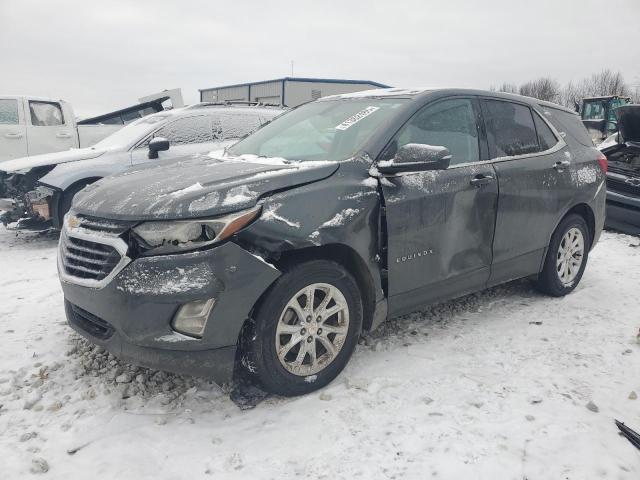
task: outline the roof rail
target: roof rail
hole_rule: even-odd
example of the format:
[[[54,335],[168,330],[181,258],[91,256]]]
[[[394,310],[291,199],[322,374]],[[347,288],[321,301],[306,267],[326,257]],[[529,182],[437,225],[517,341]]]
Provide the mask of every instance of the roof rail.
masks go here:
[[[202,108],[214,106],[247,106],[270,107],[275,107],[284,108],[283,104],[277,104],[258,102],[254,102],[237,100],[229,100],[231,101],[208,102],[201,102],[190,105],[184,108],[192,109],[195,108]]]

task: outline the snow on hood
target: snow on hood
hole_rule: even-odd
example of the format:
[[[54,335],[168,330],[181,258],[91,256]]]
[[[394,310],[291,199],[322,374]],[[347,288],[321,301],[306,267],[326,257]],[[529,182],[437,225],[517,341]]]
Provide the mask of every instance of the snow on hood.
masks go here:
[[[626,105],[617,108],[615,111],[618,122],[618,129],[621,134],[624,142],[640,142],[640,105]]]
[[[30,169],[36,167],[45,166],[90,159],[99,157],[106,152],[103,150],[97,150],[90,148],[85,148],[81,149],[74,149],[66,151],[37,155],[8,160],[0,162],[0,171],[9,172],[16,172]]]
[[[253,207],[261,197],[273,191],[289,188],[327,178],[340,167],[337,162],[260,162],[258,158],[227,157],[218,159],[200,156],[147,164],[110,177],[104,178],[86,188],[76,195],[72,208],[77,213],[118,220],[146,220],[179,219],[214,216]]]

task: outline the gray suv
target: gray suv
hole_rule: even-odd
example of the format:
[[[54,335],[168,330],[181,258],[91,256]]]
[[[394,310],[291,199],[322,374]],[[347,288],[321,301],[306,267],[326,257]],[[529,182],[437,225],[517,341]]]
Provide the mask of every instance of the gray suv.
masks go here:
[[[362,331],[373,330],[388,318],[521,277],[531,277],[541,291],[562,297],[577,287],[604,223],[606,158],[595,149],[578,115],[560,106],[519,96],[472,90],[419,90],[385,89],[323,98],[286,113],[222,153],[164,163],[154,163],[94,183],[77,195],[61,234],[58,266],[69,324],[90,341],[135,364],[206,376],[220,382],[231,380],[235,366],[249,373],[265,390],[284,395],[304,394],[328,384],[345,366]]]

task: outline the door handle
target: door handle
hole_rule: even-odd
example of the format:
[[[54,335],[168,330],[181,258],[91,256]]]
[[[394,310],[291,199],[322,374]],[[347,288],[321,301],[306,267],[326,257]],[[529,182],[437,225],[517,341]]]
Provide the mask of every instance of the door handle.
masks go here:
[[[470,180],[470,184],[474,186],[482,186],[491,183],[494,179],[493,175],[489,175],[479,174],[472,179]]]
[[[557,161],[553,166],[553,168],[559,171],[561,171],[565,168],[569,166],[572,163],[568,160]]]
[[[23,135],[20,133],[6,133],[5,136],[7,138],[13,138],[15,139],[22,138]]]
[[[70,138],[71,136],[70,134],[66,133],[59,133],[55,136],[58,138]]]

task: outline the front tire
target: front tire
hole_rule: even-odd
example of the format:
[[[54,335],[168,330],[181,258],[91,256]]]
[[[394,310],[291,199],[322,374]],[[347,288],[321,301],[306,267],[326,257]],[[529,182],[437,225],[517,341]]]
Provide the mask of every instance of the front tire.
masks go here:
[[[269,290],[254,312],[255,324],[245,335],[242,355],[244,359],[242,363],[268,392],[285,396],[303,395],[329,384],[345,367],[355,348],[362,326],[362,300],[356,281],[342,266],[332,261],[316,260],[299,264],[286,271]]]
[[[538,276],[536,283],[537,288],[547,294],[558,297],[566,295],[574,290],[580,281],[586,267],[591,241],[587,224],[582,216],[575,214],[570,214],[561,221],[552,236],[545,259],[543,270]]]

